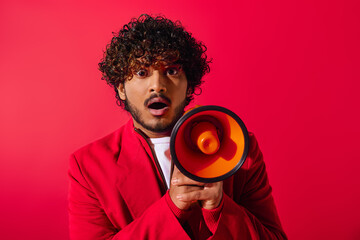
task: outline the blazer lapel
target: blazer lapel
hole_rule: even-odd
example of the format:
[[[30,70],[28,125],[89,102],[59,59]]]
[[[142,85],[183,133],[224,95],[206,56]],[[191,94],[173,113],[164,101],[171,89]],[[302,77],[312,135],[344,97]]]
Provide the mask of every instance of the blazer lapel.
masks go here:
[[[162,197],[161,184],[156,174],[157,170],[149,156],[145,150],[132,126],[128,126],[124,131],[124,134],[122,138],[121,149],[118,159],[119,173],[118,172],[119,180],[117,185],[121,195],[128,207],[134,219],[138,218],[147,208]]]

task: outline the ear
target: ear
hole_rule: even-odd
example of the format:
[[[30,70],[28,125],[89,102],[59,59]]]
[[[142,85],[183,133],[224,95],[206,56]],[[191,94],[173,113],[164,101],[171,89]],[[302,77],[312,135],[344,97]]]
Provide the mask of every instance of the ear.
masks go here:
[[[188,88],[186,93],[186,97],[191,97],[194,91],[193,92],[193,88]]]
[[[124,83],[120,83],[117,89],[119,95],[121,100],[126,100],[126,96],[125,91]]]

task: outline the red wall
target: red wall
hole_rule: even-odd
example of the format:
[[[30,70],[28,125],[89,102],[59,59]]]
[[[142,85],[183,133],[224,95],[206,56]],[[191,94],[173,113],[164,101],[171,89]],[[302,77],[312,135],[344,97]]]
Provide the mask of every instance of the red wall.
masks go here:
[[[146,1],[37,1],[0,1],[0,214],[0,234],[2,239],[68,239],[66,202],[67,196],[67,157],[79,147],[116,129],[129,117],[115,105],[114,93],[100,78],[97,66],[105,46],[110,40],[112,31],[116,31],[131,18],[143,13],[161,13],[170,18],[181,20],[185,27],[208,46],[209,56],[213,58],[211,73],[206,76],[202,95],[195,99],[197,104],[214,104],[224,106],[236,112],[256,135],[264,154],[279,213],[285,229],[291,239],[360,239],[360,202],[359,105],[360,50],[359,4],[357,0],[333,1],[279,1],[194,1],[172,2],[160,0]]]

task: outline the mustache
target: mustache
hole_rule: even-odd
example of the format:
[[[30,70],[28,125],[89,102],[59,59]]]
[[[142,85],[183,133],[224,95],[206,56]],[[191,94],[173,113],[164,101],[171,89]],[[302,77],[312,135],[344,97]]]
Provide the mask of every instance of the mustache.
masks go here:
[[[144,106],[147,106],[150,100],[154,99],[155,98],[160,98],[164,99],[170,104],[171,104],[171,100],[163,94],[162,93],[158,94],[157,94],[153,93],[155,94],[150,95],[150,97],[144,101]]]

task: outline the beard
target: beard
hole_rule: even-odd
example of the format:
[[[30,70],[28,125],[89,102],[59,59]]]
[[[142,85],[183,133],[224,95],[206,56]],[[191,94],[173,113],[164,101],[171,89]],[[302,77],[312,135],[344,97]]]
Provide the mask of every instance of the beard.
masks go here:
[[[155,133],[159,133],[170,132],[173,128],[176,123],[182,116],[184,112],[184,109],[187,104],[186,98],[179,106],[178,105],[175,109],[174,113],[174,117],[170,123],[161,123],[163,122],[159,121],[156,124],[151,125],[146,123],[142,117],[142,115],[141,111],[128,101],[128,98],[126,97],[124,102],[125,108],[131,115],[134,120],[147,130],[148,130]],[[159,119],[160,120],[161,116]]]

